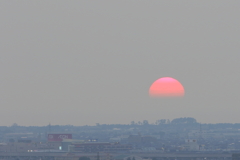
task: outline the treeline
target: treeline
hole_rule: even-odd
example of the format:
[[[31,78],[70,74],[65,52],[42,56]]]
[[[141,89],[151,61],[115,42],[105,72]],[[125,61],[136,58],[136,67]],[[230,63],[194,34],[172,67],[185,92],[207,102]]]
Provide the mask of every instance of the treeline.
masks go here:
[[[104,124],[96,123],[96,125],[91,125],[93,126],[87,125],[82,126],[64,125],[49,125],[51,124],[44,126],[22,126],[18,125],[15,123],[11,126],[0,126],[0,132],[2,131],[6,131],[13,130],[11,131],[18,130],[29,130],[34,131],[45,130],[46,132],[51,131],[69,131],[77,129],[81,129],[86,130],[90,129],[107,128],[128,128],[134,126],[143,126],[141,127],[148,126],[153,126],[151,127],[158,126],[177,126],[175,125],[182,126],[180,125],[189,126],[197,126],[201,125],[202,127],[213,128],[239,128],[240,130],[240,123],[234,123],[236,124],[231,123],[227,123],[207,124],[202,124],[198,122],[195,118],[189,117],[184,117],[180,118],[177,118],[172,120],[166,119],[161,119],[157,120],[153,123],[149,123],[149,121],[147,120],[139,121],[137,122],[133,121],[128,124]]]
[[[183,118],[178,118],[174,119],[171,121],[168,119],[162,119],[156,120],[156,122],[151,124],[151,125],[155,125],[168,124],[194,124],[199,123],[196,120],[196,119],[189,117],[185,117]],[[143,122],[139,121],[135,123],[134,120],[133,122],[132,120],[131,125],[149,125],[149,122],[146,120],[141,121]]]

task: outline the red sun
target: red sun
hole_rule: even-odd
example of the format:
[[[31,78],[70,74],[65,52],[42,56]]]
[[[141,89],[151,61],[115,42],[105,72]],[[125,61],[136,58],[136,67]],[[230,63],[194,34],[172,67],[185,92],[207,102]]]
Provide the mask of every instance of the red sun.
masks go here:
[[[149,89],[149,95],[152,97],[180,97],[184,96],[184,89],[181,83],[175,79],[170,77],[164,77],[157,80],[153,83]]]

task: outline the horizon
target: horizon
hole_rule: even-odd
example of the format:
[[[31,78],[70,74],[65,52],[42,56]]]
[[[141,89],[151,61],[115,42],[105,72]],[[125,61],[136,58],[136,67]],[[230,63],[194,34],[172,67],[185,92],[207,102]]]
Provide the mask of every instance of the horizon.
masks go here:
[[[221,124],[239,124],[240,126],[240,122],[238,123],[204,123],[198,122],[195,118],[191,117],[178,117],[180,118],[175,118],[171,120],[170,119],[159,119],[155,121],[155,122],[150,123],[148,121],[149,120],[137,121],[132,121],[129,123],[118,123],[120,124],[109,123],[103,124],[99,123],[95,123],[95,125],[77,125],[65,124],[67,125],[54,124],[48,123],[50,124],[39,126],[28,126],[20,125],[16,123],[13,124],[9,126],[0,126],[1,127],[12,127],[16,126],[23,127],[40,127],[57,126],[72,126],[76,127],[93,126],[110,125],[167,125],[172,124],[176,125],[177,124],[177,125],[188,124],[197,124],[206,125],[210,124],[214,125]],[[187,123],[172,123],[173,120],[179,119],[183,119],[185,118],[191,118],[197,121],[195,122]],[[157,121],[159,121],[160,120],[164,120],[168,121],[169,120],[169,122],[163,123],[156,124]],[[144,124],[144,121],[147,121],[148,122],[147,124]],[[135,122],[134,123],[134,124],[131,123]]]

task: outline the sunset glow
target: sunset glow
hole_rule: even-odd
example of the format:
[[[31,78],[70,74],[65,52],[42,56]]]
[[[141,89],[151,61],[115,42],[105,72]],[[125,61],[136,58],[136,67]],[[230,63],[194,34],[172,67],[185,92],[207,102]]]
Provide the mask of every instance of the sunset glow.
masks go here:
[[[157,80],[153,83],[149,89],[149,95],[152,97],[180,97],[184,96],[184,89],[181,83],[175,79],[170,77],[164,77]]]

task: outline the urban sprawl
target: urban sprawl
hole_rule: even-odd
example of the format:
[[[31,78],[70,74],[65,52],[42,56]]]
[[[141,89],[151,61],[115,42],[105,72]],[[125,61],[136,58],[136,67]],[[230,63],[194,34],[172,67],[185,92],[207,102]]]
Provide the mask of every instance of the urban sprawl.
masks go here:
[[[132,121],[130,124],[97,124],[93,126],[51,125],[41,126],[20,126],[15,123],[11,126],[0,126],[0,159],[16,159],[20,160],[25,159],[38,159],[61,160],[65,159],[82,160],[140,160],[144,159],[153,160],[201,160],[205,159],[214,160],[240,159],[240,130],[240,124],[220,123],[222,124],[203,124],[199,123],[193,118],[177,118],[172,120],[164,119],[157,120],[155,123],[151,124],[146,120],[137,122]]]

